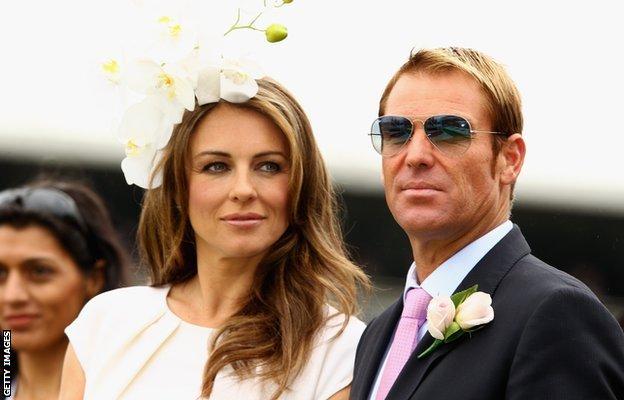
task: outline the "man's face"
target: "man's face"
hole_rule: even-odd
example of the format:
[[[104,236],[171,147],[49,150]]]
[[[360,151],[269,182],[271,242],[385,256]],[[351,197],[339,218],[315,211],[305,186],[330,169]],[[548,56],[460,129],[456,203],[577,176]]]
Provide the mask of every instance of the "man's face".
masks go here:
[[[492,148],[492,135],[488,133],[478,133],[474,135],[467,151],[459,156],[446,155],[436,148],[426,137],[421,123],[415,121],[413,136],[397,155],[383,158],[383,172],[386,200],[395,219],[411,238],[432,239],[447,239],[461,236],[484,220],[493,219],[508,207],[509,192],[500,181],[500,173],[503,168],[504,158],[494,156]],[[492,131],[492,126],[486,107],[486,101],[477,82],[466,74],[456,71],[438,74],[406,73],[400,77],[387,99],[385,115],[398,115],[423,121],[434,115],[450,114],[462,116],[469,121],[473,130]]]

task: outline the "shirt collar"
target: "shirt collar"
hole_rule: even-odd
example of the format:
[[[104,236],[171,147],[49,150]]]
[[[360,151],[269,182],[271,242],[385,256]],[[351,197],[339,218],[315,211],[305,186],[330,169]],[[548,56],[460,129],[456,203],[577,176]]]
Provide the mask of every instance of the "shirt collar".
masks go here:
[[[503,223],[478,239],[469,244],[456,253],[437,268],[419,285],[416,276],[416,264],[412,263],[408,272],[403,295],[403,299],[405,302],[405,295],[409,289],[422,287],[428,293],[433,297],[441,295],[446,296],[451,296],[458,286],[479,261],[513,228],[512,222],[508,220]]]

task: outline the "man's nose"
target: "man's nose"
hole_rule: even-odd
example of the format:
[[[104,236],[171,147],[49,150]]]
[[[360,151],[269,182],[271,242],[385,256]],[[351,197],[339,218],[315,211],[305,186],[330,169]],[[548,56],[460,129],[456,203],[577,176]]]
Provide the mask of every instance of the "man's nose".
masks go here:
[[[414,130],[409,141],[405,145],[405,161],[407,165],[413,168],[428,168],[432,166],[435,161],[434,154],[437,150],[426,135],[422,127],[422,124],[415,124]]]
[[[230,191],[230,200],[242,202],[245,202],[258,196],[255,187],[255,185],[250,174],[250,172],[245,170],[245,171],[236,172],[231,190]]]
[[[0,287],[2,300],[6,303],[15,303],[24,302],[28,300],[28,291],[22,278],[19,273],[15,272],[9,272],[8,276],[5,282]]]

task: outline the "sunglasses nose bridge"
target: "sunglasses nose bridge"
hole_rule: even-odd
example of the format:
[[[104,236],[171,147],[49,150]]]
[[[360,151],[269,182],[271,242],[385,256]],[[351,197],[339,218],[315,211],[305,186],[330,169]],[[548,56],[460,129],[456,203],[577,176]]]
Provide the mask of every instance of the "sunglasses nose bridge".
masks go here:
[[[420,149],[423,146],[432,146],[433,148],[437,147],[435,145],[425,131],[424,125],[425,123],[423,120],[416,119],[411,120],[412,124],[412,131],[407,143],[406,142],[406,146],[409,146],[409,142],[418,142],[416,144]]]

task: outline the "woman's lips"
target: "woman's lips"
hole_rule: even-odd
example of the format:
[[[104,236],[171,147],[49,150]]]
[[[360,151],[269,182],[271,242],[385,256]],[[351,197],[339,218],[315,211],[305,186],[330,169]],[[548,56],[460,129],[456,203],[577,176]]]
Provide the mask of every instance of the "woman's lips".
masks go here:
[[[231,226],[235,227],[248,228],[258,226],[266,217],[256,213],[238,213],[236,214],[231,214],[227,215],[221,219],[225,222]]]
[[[4,319],[7,328],[12,329],[16,329],[16,330],[28,328],[38,316],[34,315],[28,315],[18,315],[6,317]]]
[[[264,220],[262,219],[248,219],[244,220],[225,220],[223,221],[230,225],[236,227],[253,227],[258,225]]]

